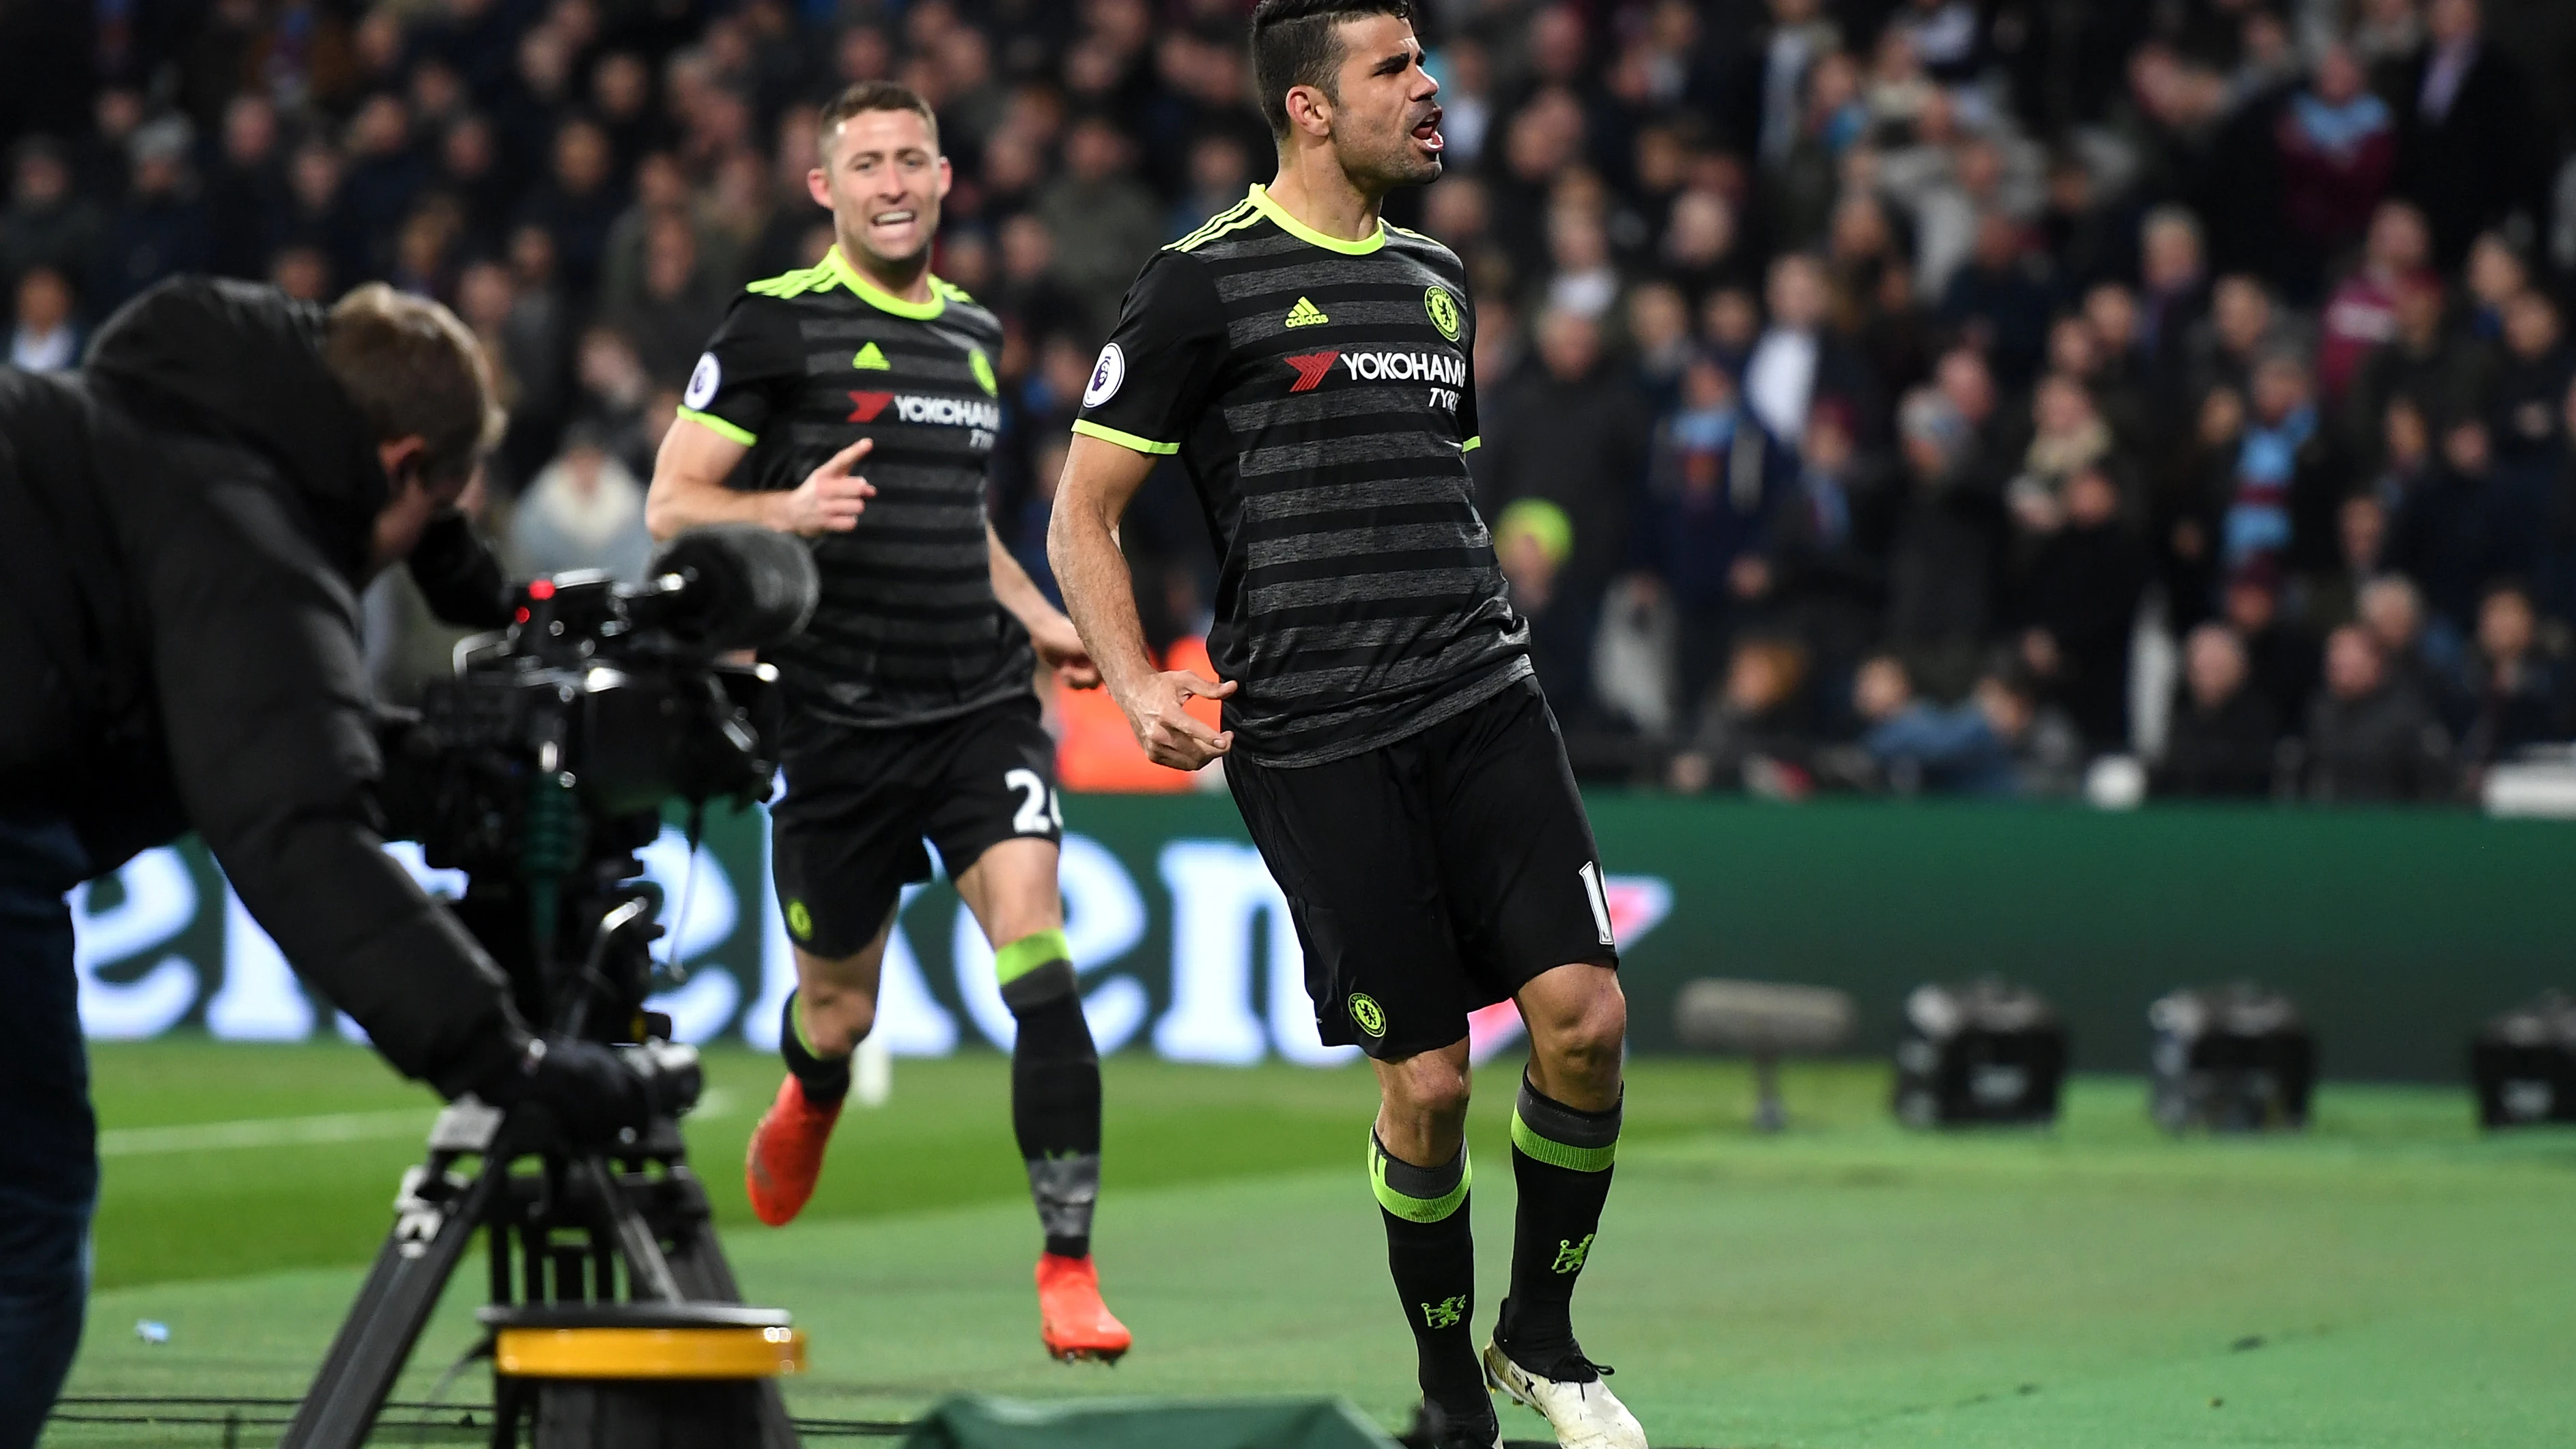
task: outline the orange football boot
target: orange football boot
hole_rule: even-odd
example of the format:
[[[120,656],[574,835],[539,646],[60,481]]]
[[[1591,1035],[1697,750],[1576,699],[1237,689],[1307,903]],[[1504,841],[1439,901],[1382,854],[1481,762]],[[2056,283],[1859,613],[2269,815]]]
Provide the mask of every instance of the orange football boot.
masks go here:
[[[1040,1257],[1035,1276],[1040,1300],[1043,1342],[1049,1355],[1068,1363],[1087,1359],[1112,1364],[1127,1352],[1133,1340],[1129,1331],[1106,1307],[1100,1293],[1096,1267],[1091,1257],[1071,1258],[1047,1252]]]
[[[755,1215],[767,1226],[782,1226],[794,1219],[814,1193],[829,1137],[841,1111],[841,1102],[818,1108],[807,1099],[797,1078],[791,1074],[785,1079],[773,1103],[756,1126],[749,1143],[746,1164],[746,1190]]]

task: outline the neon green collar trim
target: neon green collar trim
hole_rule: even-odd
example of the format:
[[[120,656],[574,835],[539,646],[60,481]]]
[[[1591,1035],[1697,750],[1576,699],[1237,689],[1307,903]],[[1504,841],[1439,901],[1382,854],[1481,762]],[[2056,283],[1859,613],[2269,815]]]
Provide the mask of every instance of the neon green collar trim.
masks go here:
[[[1351,241],[1324,234],[1299,221],[1269,195],[1262,185],[1254,183],[1249,188],[1249,199],[1258,211],[1293,236],[1309,244],[1346,255],[1364,255],[1376,252],[1385,245],[1387,236],[1382,218],[1374,235],[1364,241]]]
[[[873,285],[847,261],[836,243],[826,254],[825,263],[840,282],[862,300],[887,313],[912,320],[929,320],[942,314],[947,304],[945,296],[933,286],[931,300],[924,302],[913,302],[898,298]]]

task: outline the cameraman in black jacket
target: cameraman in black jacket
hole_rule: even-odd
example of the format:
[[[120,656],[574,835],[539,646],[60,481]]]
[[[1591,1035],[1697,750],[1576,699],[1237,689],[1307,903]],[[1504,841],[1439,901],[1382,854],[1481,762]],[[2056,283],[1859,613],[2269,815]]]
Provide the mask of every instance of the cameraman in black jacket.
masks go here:
[[[389,1063],[447,1095],[543,1103],[574,1133],[603,1137],[646,1119],[644,1080],[602,1046],[535,1039],[510,1002],[504,978],[469,934],[384,853],[376,797],[381,765],[360,641],[358,594],[375,573],[436,540],[425,583],[470,614],[499,607],[498,570],[468,540],[452,508],[500,428],[488,368],[473,337],[446,309],[372,284],[326,311],[247,284],[183,278],[148,291],[105,324],[80,374],[44,378],[0,367],[0,1449],[32,1445],[79,1339],[97,1169],[66,892],[192,827],[201,834],[249,910],[317,990],[360,1022]]]

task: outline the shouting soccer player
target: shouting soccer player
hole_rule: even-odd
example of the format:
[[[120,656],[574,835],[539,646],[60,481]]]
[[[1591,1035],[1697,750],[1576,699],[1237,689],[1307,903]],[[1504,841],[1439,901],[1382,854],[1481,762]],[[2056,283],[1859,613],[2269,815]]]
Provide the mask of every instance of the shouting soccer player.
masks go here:
[[[1131,1336],[1103,1304],[1088,1246],[1099,1175],[1101,1080],[1062,926],[1053,753],[1032,688],[1036,655],[1078,687],[1098,682],[1077,635],[990,532],[984,478],[998,427],[998,321],[928,269],[950,173],[930,108],[908,88],[880,83],[856,86],[824,109],[813,197],[832,211],[837,243],[818,266],[754,284],[736,300],[694,373],[655,466],[647,518],[658,537],[708,522],[751,521],[813,538],[823,594],[806,633],[773,653],[786,696],[785,796],[774,811],[774,881],[794,944],[799,980],[780,1030],[789,1075],[752,1137],[746,1175],[753,1210],[768,1225],[786,1224],[809,1200],[850,1081],[849,1055],[873,1025],[880,968],[903,884],[928,879],[927,835],[994,948],[1002,996],[1016,1018],[1011,1113],[1046,1240],[1037,1271],[1044,1344],[1054,1356],[1116,1359]]]
[[[1090,379],[1054,510],[1050,553],[1082,637],[1151,758],[1186,769],[1224,757],[1227,782],[1295,920],[1322,1039],[1360,1045],[1373,1059],[1383,1095],[1368,1154],[1398,1292],[1417,1344],[1426,1431],[1442,1446],[1492,1446],[1498,1430],[1487,1381],[1545,1413],[1563,1444],[1623,1449],[1646,1440],[1573,1336],[1568,1305],[1605,1202],[1619,1127],[1625,1010],[1594,840],[1473,495],[1464,454],[1478,446],[1464,270],[1446,247],[1380,221],[1383,196],[1440,175],[1440,112],[1404,0],[1261,0],[1250,23],[1259,97],[1279,143],[1278,177],[1148,262]],[[1159,456],[1176,454],[1193,479],[1222,559],[1212,658],[1223,683],[1151,665],[1113,529]],[[1468,1012],[1507,997],[1517,1001],[1533,1042],[1511,1129],[1519,1209],[1509,1293],[1480,1362],[1473,1335],[1473,1253],[1467,1202]],[[1183,709],[1193,695],[1223,699],[1224,729],[1212,732]]]

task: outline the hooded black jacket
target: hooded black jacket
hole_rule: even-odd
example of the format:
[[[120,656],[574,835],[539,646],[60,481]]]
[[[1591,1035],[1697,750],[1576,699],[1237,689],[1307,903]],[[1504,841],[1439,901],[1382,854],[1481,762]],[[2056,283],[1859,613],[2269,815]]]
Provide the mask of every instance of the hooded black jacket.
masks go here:
[[[321,360],[324,313],[263,286],[181,278],[139,296],[101,329],[80,374],[42,377],[0,367],[0,814],[69,820],[99,874],[191,827],[201,834],[250,912],[318,991],[357,1020],[392,1064],[454,1096],[519,1056],[527,1038],[500,973],[459,923],[383,852],[375,795],[381,767],[357,613],[374,527],[389,487],[363,419]]]

